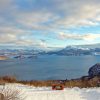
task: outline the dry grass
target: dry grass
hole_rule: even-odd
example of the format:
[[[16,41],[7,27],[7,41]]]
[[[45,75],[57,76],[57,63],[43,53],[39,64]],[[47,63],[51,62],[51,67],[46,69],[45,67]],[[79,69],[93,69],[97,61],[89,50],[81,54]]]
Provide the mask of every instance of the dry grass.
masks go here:
[[[5,77],[0,77],[0,84],[9,83],[20,83],[26,85],[37,86],[35,87],[41,86],[39,87],[46,86],[51,86],[56,83],[59,83],[61,81],[54,80],[40,81],[33,81],[35,80],[29,81],[18,81],[15,77],[11,76],[3,76]],[[82,88],[91,87],[96,87],[97,85],[98,80],[100,80],[100,76],[95,76],[94,78],[88,79],[84,77],[83,77],[79,79],[67,80],[68,81],[61,80],[63,81],[62,84],[66,87],[78,87]]]
[[[4,77],[0,77],[0,81],[4,81],[12,83],[15,82],[17,82],[17,79],[13,76],[2,76]]]
[[[48,81],[50,80],[46,81],[20,81],[18,82],[26,85],[29,85],[37,87],[40,86],[38,87],[47,86],[52,86],[53,82],[52,80]]]

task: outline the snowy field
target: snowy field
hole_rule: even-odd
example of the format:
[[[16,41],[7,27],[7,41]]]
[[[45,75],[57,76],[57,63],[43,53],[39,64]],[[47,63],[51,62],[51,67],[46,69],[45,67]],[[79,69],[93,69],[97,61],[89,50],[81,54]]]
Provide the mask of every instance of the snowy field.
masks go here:
[[[14,90],[19,90],[20,92],[20,96],[24,98],[24,100],[100,100],[100,88],[86,88],[80,89],[76,87],[77,88],[66,88],[63,90],[52,90],[51,87],[34,87],[25,85],[17,84],[6,84],[5,86],[5,90],[7,90],[7,88]],[[0,91],[1,91],[3,87],[1,84],[0,87]]]

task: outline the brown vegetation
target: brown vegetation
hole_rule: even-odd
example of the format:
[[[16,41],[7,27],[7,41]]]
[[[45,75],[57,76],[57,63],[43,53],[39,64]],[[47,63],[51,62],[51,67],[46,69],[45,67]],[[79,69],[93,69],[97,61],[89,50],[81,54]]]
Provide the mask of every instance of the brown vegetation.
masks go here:
[[[66,80],[53,80],[39,81],[33,81],[35,80],[29,81],[18,81],[15,77],[11,76],[3,76],[5,77],[0,77],[0,84],[9,83],[20,83],[25,85],[29,85],[38,87],[39,85],[39,87],[46,86],[52,86],[52,84],[59,83],[59,84],[63,84],[65,88],[66,87],[78,87],[82,88],[91,87],[96,87],[98,84],[99,79],[100,81],[100,76],[96,76],[92,78],[88,78],[88,76],[84,76],[84,77],[78,79]]]

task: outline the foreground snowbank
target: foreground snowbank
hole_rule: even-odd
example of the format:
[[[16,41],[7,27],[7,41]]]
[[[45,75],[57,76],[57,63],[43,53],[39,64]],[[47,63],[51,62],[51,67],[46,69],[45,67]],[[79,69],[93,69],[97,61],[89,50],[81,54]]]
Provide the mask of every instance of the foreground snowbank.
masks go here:
[[[60,90],[54,91],[50,88],[52,87],[36,87],[38,88],[30,86],[29,86],[18,84],[8,84],[5,86],[7,90],[7,88],[9,88],[14,90],[16,89],[20,91],[21,92],[21,96],[24,97],[24,100],[100,100],[100,88],[89,88],[85,89],[87,88],[82,89],[76,88],[65,88],[64,90]],[[0,90],[4,87],[1,85],[0,88]]]

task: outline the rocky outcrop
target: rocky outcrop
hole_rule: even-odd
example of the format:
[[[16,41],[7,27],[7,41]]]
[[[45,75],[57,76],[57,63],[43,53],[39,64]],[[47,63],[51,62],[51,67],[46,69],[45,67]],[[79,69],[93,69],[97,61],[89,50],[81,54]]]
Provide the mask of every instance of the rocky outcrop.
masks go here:
[[[90,77],[99,76],[100,76],[100,63],[98,63],[96,64],[89,69],[88,73]]]

